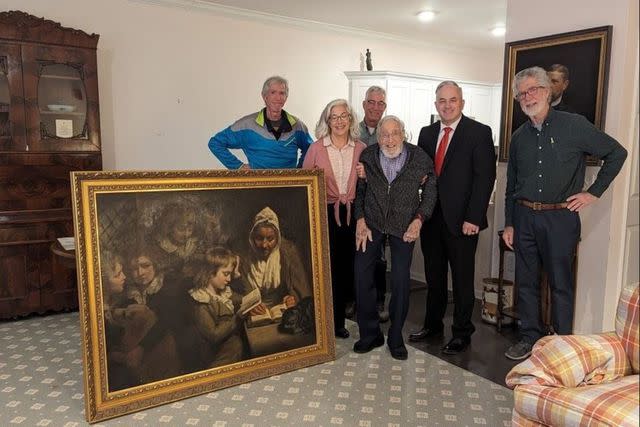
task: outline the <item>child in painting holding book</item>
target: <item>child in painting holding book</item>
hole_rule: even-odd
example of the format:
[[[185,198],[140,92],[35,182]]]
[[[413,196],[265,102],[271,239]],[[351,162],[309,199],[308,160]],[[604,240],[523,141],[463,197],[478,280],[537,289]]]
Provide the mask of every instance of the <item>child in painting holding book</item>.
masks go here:
[[[199,343],[192,350],[199,353],[197,363],[201,366],[192,366],[197,369],[204,369],[229,364],[242,360],[245,353],[242,335],[243,314],[239,311],[241,303],[242,296],[232,290],[229,285],[234,277],[238,262],[238,257],[232,252],[226,248],[218,247],[208,251],[207,262],[195,276],[195,287],[188,291],[194,302],[193,315],[193,324],[196,330]]]

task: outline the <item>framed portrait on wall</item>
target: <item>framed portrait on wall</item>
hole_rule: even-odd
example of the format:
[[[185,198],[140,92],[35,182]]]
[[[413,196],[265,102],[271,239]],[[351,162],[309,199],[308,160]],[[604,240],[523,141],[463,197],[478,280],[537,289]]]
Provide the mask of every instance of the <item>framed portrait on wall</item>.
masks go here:
[[[514,131],[527,120],[514,96],[512,85],[515,74],[524,69],[534,66],[538,66],[554,73],[549,75],[568,75],[568,83],[561,97],[562,107],[567,111],[583,115],[599,129],[604,129],[605,114],[612,29],[612,25],[506,43],[505,48],[504,75],[503,79],[504,85],[502,107],[502,119],[499,160],[505,163],[508,159],[510,139]],[[597,160],[589,158],[588,164],[597,164]]]
[[[94,422],[214,390],[332,360],[335,356],[323,170],[308,170],[141,172],[73,172],[72,181],[84,371],[86,419]]]

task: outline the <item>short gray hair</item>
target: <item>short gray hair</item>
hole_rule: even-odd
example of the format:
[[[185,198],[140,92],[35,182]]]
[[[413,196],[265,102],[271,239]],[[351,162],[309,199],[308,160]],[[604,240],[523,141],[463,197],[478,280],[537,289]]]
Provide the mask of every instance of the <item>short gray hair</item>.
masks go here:
[[[329,118],[333,107],[338,106],[344,106],[350,116],[349,138],[355,141],[359,138],[360,134],[359,124],[356,113],[345,99],[335,99],[327,104],[322,113],[316,127],[315,132],[316,138],[320,139],[330,135]]]
[[[516,74],[512,83],[512,89],[514,98],[516,98],[518,94],[518,85],[524,80],[528,78],[534,78],[539,86],[549,89],[551,87],[551,83],[547,73],[544,69],[538,66],[534,66],[522,70]],[[549,91],[548,101],[551,97],[551,91]]]
[[[386,91],[384,88],[375,85],[368,88],[365,95],[365,100],[367,100],[368,99],[370,94],[376,92],[381,93],[385,98],[386,101]]]
[[[283,84],[285,87],[285,95],[288,96],[289,90],[288,82],[285,78],[275,75],[277,76],[272,76],[266,79],[263,85],[262,92],[262,97],[266,96],[268,92],[271,85],[275,83],[278,84]]]
[[[403,142],[407,142],[409,138],[406,132],[404,122],[396,116],[392,115],[385,115],[379,122],[376,129],[376,134],[378,142],[380,141],[381,137],[381,129],[384,124],[389,121],[394,121],[399,127],[403,137]]]
[[[445,80],[440,83],[436,88],[435,93],[437,94],[443,87],[448,86],[452,86],[458,89],[459,94],[461,99],[463,99],[463,96],[462,89],[455,81],[449,80]]]

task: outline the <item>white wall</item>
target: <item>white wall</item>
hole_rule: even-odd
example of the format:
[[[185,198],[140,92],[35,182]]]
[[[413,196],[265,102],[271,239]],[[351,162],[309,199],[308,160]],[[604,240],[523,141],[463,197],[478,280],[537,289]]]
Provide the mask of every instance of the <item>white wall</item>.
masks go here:
[[[323,106],[333,98],[348,98],[348,83],[343,71],[360,70],[360,52],[371,49],[375,69],[400,71],[443,76],[457,79],[496,82],[501,78],[502,52],[420,46],[310,26],[293,25],[225,14],[213,10],[184,8],[121,0],[11,0],[0,2],[4,9],[16,9],[59,22],[66,26],[100,34],[98,60],[104,169],[192,169],[221,167],[206,148],[209,137],[236,119],[261,107],[260,89],[265,77],[280,73],[289,79],[291,90],[286,109],[302,118],[312,132]]]
[[[598,0],[540,0],[534,4],[524,0],[510,0],[507,7],[507,42],[613,24],[613,34],[606,114],[606,125],[605,130],[629,150],[637,149],[638,141],[633,139],[632,131],[637,106],[632,95],[638,78],[636,68],[638,45],[638,0],[615,0],[611,2],[602,2]],[[620,289],[626,203],[630,178],[630,162],[627,162],[620,174],[598,202],[581,213],[582,225],[582,240],[579,247],[578,284],[574,330],[579,333],[604,331],[613,329],[617,300]],[[498,168],[498,178],[495,221],[497,230],[504,226],[504,198],[506,166],[503,162]],[[591,181],[600,168],[590,167],[587,172],[587,182]],[[497,248],[494,246],[493,269],[497,273]]]

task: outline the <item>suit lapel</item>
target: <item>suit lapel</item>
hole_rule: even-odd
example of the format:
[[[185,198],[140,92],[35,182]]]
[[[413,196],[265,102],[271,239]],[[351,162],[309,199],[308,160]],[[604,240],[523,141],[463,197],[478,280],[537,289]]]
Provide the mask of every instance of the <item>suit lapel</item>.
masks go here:
[[[440,122],[437,122],[432,129],[432,134],[429,138],[427,142],[427,150],[428,150],[427,154],[434,160],[435,160],[435,156],[438,139],[440,131]]]

